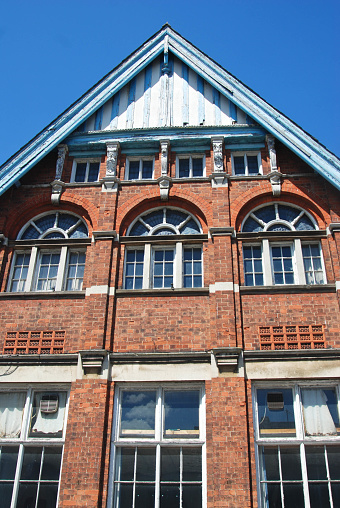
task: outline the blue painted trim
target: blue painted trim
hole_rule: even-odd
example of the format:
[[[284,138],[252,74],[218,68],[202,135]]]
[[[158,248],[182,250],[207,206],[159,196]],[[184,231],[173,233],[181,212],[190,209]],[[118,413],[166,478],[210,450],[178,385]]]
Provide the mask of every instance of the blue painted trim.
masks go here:
[[[291,150],[334,186],[340,190],[340,160],[307,133],[208,57],[197,48],[184,39],[167,24],[163,28],[113,70],[28,143],[0,167],[0,194],[4,192],[23,176],[38,162],[74,131],[100,107],[163,52],[165,36],[169,36],[169,51],[200,75],[221,93],[243,110],[249,113],[255,121]]]
[[[106,150],[102,149],[103,150],[92,151],[94,150],[84,151],[69,151],[69,156],[79,159],[98,158],[102,157],[101,156],[106,154]]]
[[[221,123],[220,95],[219,91],[214,88],[213,89],[213,101],[215,108],[215,121],[217,125],[220,125]]]
[[[189,123],[189,70],[188,66],[184,63],[182,65],[183,91],[183,102],[182,115],[183,125],[185,125]]]
[[[202,77],[198,74],[197,75],[197,89],[199,93],[198,96],[198,121],[199,125],[204,125],[205,121],[205,110],[204,89],[204,81]]]
[[[143,122],[143,126],[148,128],[149,124],[150,112],[151,90],[152,74],[152,64],[151,64],[145,69],[144,86],[144,101]]]
[[[225,144],[225,148],[230,150],[233,151],[241,151],[239,150],[246,151],[252,151],[259,150],[265,148],[265,144],[263,143],[250,143],[228,144],[229,143]]]
[[[101,130],[102,126],[103,112],[103,106],[101,106],[97,111],[96,113],[94,125],[94,130]]]
[[[230,116],[233,121],[237,122],[237,108],[235,104],[231,101],[229,99],[229,112]]]
[[[133,124],[134,112],[134,107],[136,88],[136,78],[134,78],[129,82],[128,102],[126,114],[126,126],[127,128],[131,128]]]
[[[117,128],[118,124],[119,111],[120,97],[120,91],[118,91],[113,97],[112,102],[111,119],[110,124],[110,128]]]

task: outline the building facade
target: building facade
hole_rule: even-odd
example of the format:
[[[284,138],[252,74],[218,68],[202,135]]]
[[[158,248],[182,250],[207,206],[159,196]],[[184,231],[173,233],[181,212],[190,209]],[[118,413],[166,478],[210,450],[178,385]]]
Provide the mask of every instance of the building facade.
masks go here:
[[[59,507],[124,508],[334,508],[340,507],[340,326],[339,303],[340,279],[340,160],[167,25],[113,70],[0,168],[0,308],[0,489],[3,508]]]

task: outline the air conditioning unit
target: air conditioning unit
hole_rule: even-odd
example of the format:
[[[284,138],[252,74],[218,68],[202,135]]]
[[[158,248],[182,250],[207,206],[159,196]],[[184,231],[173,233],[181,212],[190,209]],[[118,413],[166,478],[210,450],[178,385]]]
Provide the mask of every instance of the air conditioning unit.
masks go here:
[[[44,414],[50,414],[55,413],[58,411],[59,403],[59,399],[57,394],[46,394],[44,395],[43,395],[40,401],[40,412]]]
[[[284,408],[284,404],[283,393],[281,392],[274,392],[270,393],[267,393],[267,405],[269,410],[274,411],[282,411]]]

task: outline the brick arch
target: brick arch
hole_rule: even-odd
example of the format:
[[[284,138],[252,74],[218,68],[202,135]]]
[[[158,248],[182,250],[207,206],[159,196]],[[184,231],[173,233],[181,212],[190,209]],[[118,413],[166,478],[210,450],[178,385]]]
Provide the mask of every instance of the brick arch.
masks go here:
[[[120,209],[117,215],[116,229],[121,235],[125,234],[128,227],[132,222],[136,218],[143,213],[154,208],[161,207],[171,207],[180,208],[195,216],[199,221],[202,227],[203,232],[207,233],[208,229],[208,225],[212,220],[212,210],[209,204],[203,199],[189,191],[184,191],[180,190],[172,191],[168,201],[161,201],[159,194],[159,188],[149,191],[147,197],[141,195],[135,196],[127,201]]]
[[[50,191],[47,193],[43,193],[26,200],[24,205],[15,213],[9,219],[4,231],[4,235],[14,240],[23,226],[34,217],[40,214],[56,210],[61,211],[72,212],[82,217],[88,226],[89,236],[92,234],[92,230],[97,229],[97,223],[96,214],[97,210],[95,206],[86,199],[77,197],[73,195],[61,196],[60,204],[56,206],[51,203],[51,196]]]
[[[311,192],[308,196],[293,185],[289,183],[285,185],[285,191],[279,196],[275,197],[272,193],[271,185],[268,181],[266,188],[251,189],[241,195],[234,201],[233,206],[231,219],[236,231],[240,231],[241,225],[245,217],[250,211],[259,206],[274,202],[285,202],[302,208],[311,214],[316,221],[320,229],[324,229],[330,221],[330,216],[328,212],[329,206],[318,196],[314,196]],[[320,203],[317,206],[316,202]]]

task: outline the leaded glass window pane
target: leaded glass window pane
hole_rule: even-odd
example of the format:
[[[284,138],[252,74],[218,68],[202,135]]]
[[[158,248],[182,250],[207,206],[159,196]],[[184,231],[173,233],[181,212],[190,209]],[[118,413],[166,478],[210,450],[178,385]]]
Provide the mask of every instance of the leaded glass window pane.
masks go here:
[[[19,253],[21,254],[16,254],[14,267],[11,282],[10,291],[16,292],[20,292],[24,291],[26,282],[29,264],[30,258],[30,253]]]

